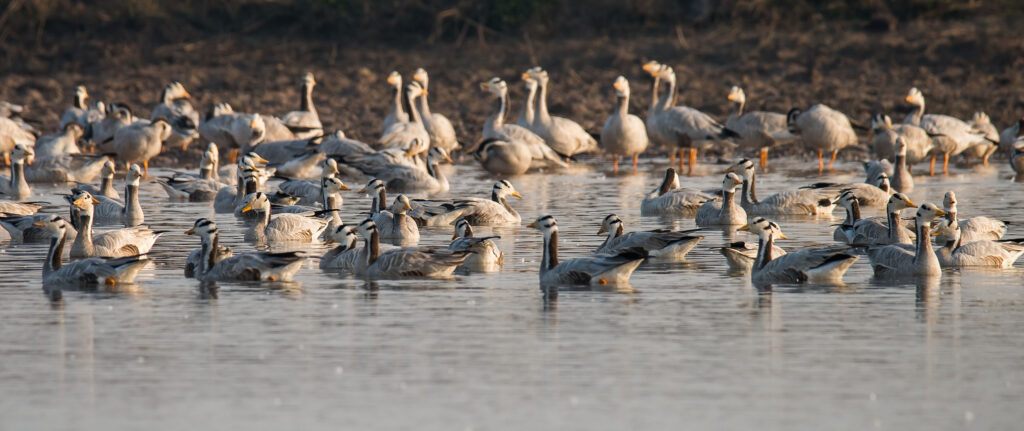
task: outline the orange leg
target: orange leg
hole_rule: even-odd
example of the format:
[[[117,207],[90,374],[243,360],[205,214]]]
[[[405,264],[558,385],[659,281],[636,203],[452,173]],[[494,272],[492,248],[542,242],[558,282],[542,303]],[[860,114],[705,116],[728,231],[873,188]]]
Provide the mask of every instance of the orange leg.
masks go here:
[[[144,173],[144,177],[148,179],[148,159],[147,161],[143,161]]]
[[[232,149],[228,154],[228,161],[231,163],[236,163],[240,150],[238,149]]]
[[[10,158],[10,154],[9,152],[4,154],[4,159],[5,165],[9,166],[11,165]]]
[[[762,147],[760,151],[760,166],[762,169],[767,167],[768,151],[768,147]]]
[[[613,172],[616,173],[618,172],[619,158],[619,156],[615,155],[617,156],[613,156]]]
[[[678,151],[678,167],[680,171],[682,171],[684,166],[684,160],[685,162],[684,155],[684,150],[680,149]]]
[[[689,160],[688,175],[693,175],[696,164],[697,158],[697,149],[691,148],[689,151]]]
[[[943,173],[948,175],[948,169],[949,153],[944,154]]]
[[[566,164],[569,164],[571,160],[570,157],[565,157],[565,160],[564,160]]]
[[[930,165],[929,175],[934,177],[935,172],[935,168],[936,156],[932,154]]]
[[[634,155],[633,158],[633,171],[636,172],[638,163],[638,155]]]
[[[675,164],[675,152],[673,151],[669,151],[670,163],[671,164]]]
[[[829,167],[830,170],[833,170],[833,165],[835,161],[837,154],[838,150],[836,150],[832,153],[830,162]]]
[[[990,152],[989,154],[985,154],[983,157],[983,165],[986,166],[988,165],[988,159],[991,154]]]
[[[822,173],[824,168],[822,151],[819,150],[818,152],[819,166],[819,174],[821,174]]]

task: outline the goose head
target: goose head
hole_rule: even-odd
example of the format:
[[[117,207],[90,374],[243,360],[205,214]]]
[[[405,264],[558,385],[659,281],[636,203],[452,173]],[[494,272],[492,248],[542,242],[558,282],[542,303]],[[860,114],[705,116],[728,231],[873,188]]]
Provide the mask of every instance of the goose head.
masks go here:
[[[61,216],[53,215],[48,218],[33,223],[34,226],[42,228],[52,239],[58,239],[63,238],[67,230],[67,223]]]
[[[511,196],[519,198],[522,198],[513,185],[507,180],[501,180],[496,182],[492,188],[492,193],[500,198],[507,196]]]
[[[238,164],[240,168],[250,168],[256,170],[261,169],[267,165],[269,161],[263,158],[258,154],[254,152],[249,152],[240,158]]]
[[[397,214],[404,214],[412,209],[410,201],[407,196],[403,195],[398,195],[389,209],[392,213]]]
[[[624,98],[628,98],[630,95],[630,88],[628,80],[624,76],[620,75],[615,80],[613,83],[613,88],[615,89],[617,97]]]
[[[88,192],[82,191],[73,196],[71,203],[72,205],[87,214],[91,216],[95,204],[101,203]]]
[[[364,194],[369,194],[375,196],[377,196],[381,190],[385,188],[383,181],[375,178],[370,180],[364,188],[360,189],[357,193]]]
[[[907,144],[906,140],[903,136],[899,136],[896,140],[895,147],[895,155],[898,156],[906,157],[907,153]]]
[[[891,119],[888,115],[882,114],[877,114],[872,117],[871,124],[871,129],[877,133],[883,131],[892,129]]]
[[[930,225],[935,218],[946,215],[946,211],[940,209],[932,203],[926,202],[919,206],[914,218],[920,226]]]
[[[783,233],[780,226],[776,222],[770,221],[762,217],[756,217],[747,224],[739,228],[740,231],[748,231],[757,235],[763,239],[773,238],[778,239],[789,239]]]
[[[410,102],[423,95],[427,94],[427,92],[422,86],[419,82],[414,81],[406,84],[406,94],[407,98]]]
[[[116,173],[116,165],[113,161],[108,159],[104,164],[101,170],[101,176],[105,178],[114,176]]]
[[[937,237],[943,237],[956,239],[960,237],[961,233],[961,228],[959,227],[959,223],[954,223],[946,218],[940,218],[932,224],[933,231],[930,235]]]
[[[413,74],[413,80],[421,84],[424,88],[428,88],[429,77],[425,69],[421,68],[417,68]]]
[[[539,217],[533,222],[527,225],[527,227],[537,229],[546,237],[548,237],[552,234],[558,232],[558,226],[554,217],[550,215],[545,215],[540,217]]]
[[[799,133],[800,129],[797,121],[802,112],[799,108],[792,108],[787,114],[787,126],[788,130],[792,133]]]
[[[309,88],[313,88],[316,84],[316,82],[314,76],[311,72],[306,72],[303,77],[302,82],[303,85],[308,87]]]
[[[748,180],[752,177],[755,172],[755,164],[748,159],[744,158],[737,161],[722,173],[735,173],[739,175],[744,179]]]
[[[442,148],[438,147],[434,147],[429,150],[427,157],[427,164],[437,164],[443,161],[448,163],[452,163],[452,160],[449,155],[447,151]]]
[[[127,185],[138,187],[143,174],[142,168],[137,164],[132,164],[126,174],[125,181]]]
[[[991,120],[989,116],[984,112],[974,112],[971,123],[976,124],[990,124]]]
[[[913,86],[908,92],[904,99],[908,103],[915,106],[922,106],[924,103],[924,97],[922,92],[917,88]]]
[[[265,138],[266,134],[266,129],[265,122],[259,114],[253,114],[252,118],[249,123],[250,134],[249,135],[249,145],[255,145],[262,142]]]
[[[891,185],[889,176],[883,172],[877,176],[873,185],[884,191],[889,192],[891,189]]]
[[[943,208],[948,212],[956,212],[957,199],[955,194],[952,190],[945,192],[943,199]]]
[[[549,75],[547,71],[538,66],[535,66],[526,72],[533,80],[537,81],[538,84],[542,86],[546,85],[549,80]]]
[[[196,220],[192,228],[183,232],[188,235],[198,235],[203,238],[208,238],[217,232],[217,227],[214,221],[205,218],[201,218]]]
[[[342,182],[343,181],[334,176],[328,177],[323,180],[323,187],[326,194],[335,194],[344,191],[350,190],[350,188]]]
[[[618,232],[623,229],[623,222],[616,214],[610,214],[602,220],[602,224],[597,233],[599,235],[606,233],[614,233]]]
[[[86,101],[89,96],[85,86],[81,85],[77,85],[75,89],[74,101],[76,108],[84,109],[86,105]]]
[[[258,193],[253,193],[246,196],[241,212],[244,213],[252,211],[261,212],[267,212],[270,210],[271,206],[269,199],[263,192],[256,192]]]
[[[456,222],[454,226],[454,232],[452,238],[454,240],[458,238],[468,238],[473,237],[473,233],[472,228],[469,222],[464,218],[459,218]]]
[[[496,97],[501,97],[507,94],[508,89],[505,81],[497,77],[494,77],[489,80],[480,83],[481,90],[486,91]]]
[[[339,174],[339,170],[338,165],[336,160],[332,158],[328,158],[324,160],[323,172],[323,176],[333,176]]]
[[[737,86],[732,86],[728,94],[727,99],[737,104],[744,104],[746,100],[745,99],[745,95],[744,91],[741,87]]]
[[[735,193],[738,187],[742,184],[742,180],[739,176],[731,172],[726,174],[723,183],[722,189],[724,193]]]
[[[76,141],[82,137],[84,133],[84,128],[81,124],[76,121],[71,121],[65,125],[64,130],[65,133],[69,133],[72,137]]]
[[[841,193],[837,200],[837,204],[843,208],[848,210],[852,209],[855,203],[857,203],[857,198],[853,192],[849,190],[846,190]]]
[[[325,240],[325,244],[329,244],[336,243],[342,245],[347,249],[353,248],[358,241],[358,237],[354,228],[343,224],[338,225],[333,227],[331,231]]]
[[[155,118],[152,122],[150,126],[156,129],[159,133],[160,141],[164,141],[169,138],[172,132],[172,128],[171,124],[167,118],[162,116],[160,116]]]
[[[647,62],[642,65],[642,69],[653,77],[657,76],[662,68],[662,65],[656,61],[651,60]]]
[[[166,103],[180,99],[188,99],[192,97],[186,90],[183,84],[177,81],[174,81],[165,86],[163,93],[162,100]]]
[[[386,77],[386,82],[394,88],[398,89],[402,87],[402,78],[401,74],[397,71],[393,71],[389,73],[387,79]]]
[[[888,212],[895,212],[903,209],[910,208],[914,208],[918,206],[912,202],[906,194],[902,193],[897,193],[890,196],[886,206]]]
[[[367,239],[371,239],[372,235],[377,232],[377,227],[375,223],[370,219],[366,219],[357,226],[357,230],[360,235]]]
[[[12,164],[22,163],[24,164],[31,165],[34,161],[34,157],[35,153],[33,148],[23,144],[19,144],[14,147],[11,153],[11,158]]]

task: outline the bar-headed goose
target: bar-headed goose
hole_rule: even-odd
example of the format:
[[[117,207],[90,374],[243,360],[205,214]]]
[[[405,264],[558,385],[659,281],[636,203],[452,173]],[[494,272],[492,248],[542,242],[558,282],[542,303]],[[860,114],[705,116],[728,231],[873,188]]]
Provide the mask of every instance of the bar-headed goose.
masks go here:
[[[836,246],[814,247],[790,251],[778,257],[773,254],[774,240],[779,239],[787,239],[778,224],[767,220],[762,217],[756,217],[747,225],[740,227],[739,230],[749,231],[759,236],[758,252],[751,274],[752,281],[758,284],[820,282],[841,282],[842,275],[859,258],[849,253],[849,246]]]
[[[757,257],[759,249],[757,244],[752,244],[740,241],[730,243],[725,246],[718,248],[719,252],[725,257],[730,271],[745,273],[751,270]],[[771,255],[777,257],[786,254],[785,250],[773,244],[772,253]]]
[[[110,160],[106,155],[79,154],[65,154],[43,159],[38,159],[31,165],[25,167],[25,178],[31,182],[57,183],[68,182],[91,182],[101,173],[106,162]]]
[[[86,287],[100,285],[112,286],[118,284],[132,284],[139,271],[150,261],[146,255],[135,255],[117,258],[93,257],[72,262],[66,265],[62,264],[62,254],[68,238],[67,234],[70,227],[65,220],[53,214],[49,219],[34,223],[44,229],[50,236],[50,247],[43,268],[43,284],[47,287]]]
[[[396,123],[409,121],[409,115],[404,108],[403,96],[402,77],[400,73],[392,70],[386,79],[388,85],[394,88],[394,96],[390,111],[382,123],[381,131],[382,137],[390,127]]]
[[[760,167],[767,168],[767,158],[769,148],[779,143],[784,143],[790,141],[795,137],[788,131],[786,114],[764,111],[752,111],[744,112],[746,101],[745,91],[740,87],[732,86],[727,96],[728,100],[736,104],[736,111],[728,116],[724,126],[740,135],[737,140],[740,146],[753,149],[758,149],[760,154]]]
[[[168,139],[172,132],[171,125],[165,117],[159,117],[148,123],[138,122],[118,130],[114,136],[114,148],[118,159],[126,164],[143,163],[144,173],[148,178],[148,161],[160,153],[162,147],[162,143]]]
[[[839,111],[822,104],[817,104],[810,107],[806,112],[796,108],[791,109],[787,115],[787,124],[791,133],[800,136],[805,146],[809,149],[817,151],[819,162],[819,174],[824,170],[823,153],[831,152],[831,159],[828,167],[831,171],[838,152],[843,148],[857,144],[857,136],[847,116]]]
[[[680,261],[684,260],[688,252],[705,238],[701,236],[694,236],[684,232],[680,232],[663,229],[633,232],[626,233],[623,222],[616,214],[610,214],[604,218],[597,234],[607,234],[606,239],[595,249],[595,254],[612,254],[627,249],[637,247],[643,248],[652,259],[668,261]]]
[[[1014,121],[1012,125],[1004,129],[999,136],[999,148],[1005,152],[1011,153],[1014,149],[1018,141],[1018,137],[1022,135],[1022,130],[1024,130],[1024,118],[1021,118],[1016,121]]]
[[[948,157],[959,155],[972,146],[983,143],[986,139],[985,134],[975,132],[967,122],[951,116],[934,114],[924,114],[925,108],[925,99],[922,92],[915,87],[910,89],[904,99],[908,103],[915,107],[906,117],[903,123],[914,125],[923,129],[930,135],[941,135],[942,140],[936,140],[937,148],[932,157],[933,172],[936,153],[941,152],[944,156],[943,172],[948,174]],[[943,141],[948,142],[950,145],[943,145]]]
[[[251,147],[267,139],[267,126],[262,116],[258,114],[235,113],[227,103],[216,106],[213,112],[219,114],[210,117],[199,126],[200,135],[202,139],[215,143],[221,152],[228,154],[227,159],[231,164],[235,162],[242,147]]]
[[[734,172],[742,176],[743,180],[742,189],[741,205],[748,215],[830,215],[836,206],[834,200],[841,190],[836,187],[829,187],[791,190],[777,193],[759,201],[756,196],[756,169],[754,163],[747,159],[741,159],[725,170],[726,173]]]
[[[133,124],[136,120],[130,107],[123,103],[113,103],[107,106],[104,118],[97,122],[90,125],[87,135],[92,142],[96,151],[103,154],[115,152],[113,144],[114,140],[114,136],[119,129]]]
[[[301,88],[300,102],[299,109],[285,114],[281,119],[285,126],[294,133],[296,138],[301,139],[308,139],[314,137],[323,135],[323,126],[320,120],[312,98],[313,89],[316,85],[316,81],[312,73],[306,73],[303,77]]]
[[[426,169],[404,165],[392,165],[387,169],[382,169],[378,171],[368,172],[366,174],[384,182],[388,190],[395,192],[410,193],[414,192],[437,193],[443,193],[449,190],[450,184],[447,178],[438,168],[439,163],[453,163],[447,151],[438,147],[429,149],[426,161]]]
[[[17,215],[0,213],[0,224],[8,233],[12,242],[31,243],[36,243],[45,242],[50,240],[51,234],[42,227],[36,223],[50,219],[53,215],[40,213],[25,215]],[[74,239],[77,235],[77,230],[69,223],[67,226],[68,235],[69,239]]]
[[[941,266],[931,243],[931,223],[937,217],[945,215],[944,211],[931,203],[924,203],[918,208],[915,219],[916,242],[914,246],[906,244],[895,244],[869,247],[867,253],[876,276],[898,277],[903,276],[923,276],[936,277],[941,275]]]
[[[329,221],[312,214],[297,214],[291,213],[271,214],[271,204],[265,193],[259,192],[246,196],[241,213],[256,212],[255,222],[250,225],[245,234],[245,241],[266,242],[312,242],[318,239],[327,227]]]
[[[967,243],[982,240],[1000,240],[1007,230],[1006,223],[1002,221],[983,216],[979,216],[963,219],[958,218],[957,198],[954,192],[951,190],[945,193],[943,200],[943,206],[947,219],[952,222],[957,222],[962,238],[962,242]],[[939,236],[938,241],[948,241],[950,238]]]
[[[849,244],[856,245],[912,244],[912,234],[900,219],[902,209],[917,207],[906,194],[896,193],[891,196],[886,206],[886,215],[882,217],[877,217],[855,220],[853,224],[853,237]]]
[[[29,215],[36,214],[41,207],[40,205],[24,202],[17,202],[4,200],[0,200],[0,214],[13,215]]]
[[[21,144],[17,144],[11,152],[10,162],[11,162],[11,176],[0,176],[0,194],[18,200],[23,199],[31,195],[31,189],[25,177],[25,165],[34,163],[34,151],[32,147]]]
[[[166,141],[167,145],[185,148],[194,140],[199,137],[198,127],[199,121],[199,115],[189,100],[191,96],[186,90],[182,83],[175,81],[165,86],[161,93],[160,102],[152,109],[151,120],[161,117],[166,118],[172,127],[172,134]]]
[[[111,160],[107,159],[104,163],[100,171],[101,183],[99,187],[91,184],[80,182],[76,184],[75,190],[79,190],[88,192],[94,196],[102,196],[113,199],[120,199],[120,195],[113,186],[114,177],[116,173],[116,164]]]
[[[630,90],[629,82],[625,77],[620,75],[616,79],[613,84],[616,94],[616,106],[611,115],[604,123],[600,136],[600,144],[603,150],[613,155],[613,170],[617,172],[620,156],[632,157],[633,171],[637,169],[638,156],[645,151],[649,143],[644,122],[639,117],[628,113]]]
[[[576,285],[585,285],[598,286],[627,284],[632,273],[646,259],[646,254],[641,247],[619,250],[612,254],[578,258],[560,261],[558,257],[558,226],[554,216],[546,215],[538,218],[527,227],[538,229],[543,235],[544,246],[539,274],[541,286]]]
[[[358,236],[354,227],[339,224],[332,227],[329,236],[324,240],[325,244],[337,244],[337,246],[329,250],[320,258],[319,265],[319,269],[336,269],[354,272],[355,268],[361,258],[365,258],[362,254],[366,250],[358,246]]]
[[[498,272],[503,265],[504,254],[493,240],[502,238],[498,236],[475,237],[471,225],[464,219],[460,219],[455,223],[452,241],[448,248],[454,251],[468,250],[472,252],[463,264],[459,266],[459,269],[472,272]]]
[[[937,244],[941,246],[935,251],[942,267],[956,268],[967,267],[982,267],[1011,268],[1016,261],[1024,254],[1024,245],[1014,241],[979,240],[967,242],[962,239],[961,227],[947,219],[940,219],[935,223],[933,236],[936,236]],[[944,241],[938,238],[943,237]]]
[[[413,75],[413,79],[422,85],[423,93],[418,100],[418,106],[421,117],[422,116],[423,124],[429,134],[431,146],[440,147],[450,152],[459,147],[454,129],[449,119],[441,114],[431,112],[428,101],[429,91],[429,76],[423,68],[417,68]]]
[[[406,86],[405,108],[409,113],[409,121],[403,122],[396,122],[389,127],[378,141],[378,148],[399,148],[411,155],[416,155],[426,151],[431,147],[430,136],[425,127],[420,113],[416,106],[416,99],[424,94],[424,88],[417,82],[413,81]]]
[[[998,129],[992,123],[990,118],[985,112],[975,112],[972,118],[968,123],[973,133],[984,135],[984,139],[980,140],[974,145],[965,150],[963,154],[966,158],[971,158],[980,159],[983,165],[988,165],[988,159],[999,148],[1000,136]]]
[[[123,202],[103,196],[94,196],[99,202],[95,208],[95,221],[103,223],[119,222],[129,227],[141,224],[144,220],[144,214],[138,196],[142,170],[138,164],[132,164],[126,173],[124,198]]]
[[[36,136],[31,132],[22,128],[18,123],[6,117],[0,116],[0,153],[2,153],[4,163],[9,165],[11,161],[10,159],[13,149],[19,144],[28,147],[32,147],[36,140]]]
[[[210,220],[205,218],[201,218],[196,220],[193,227],[186,231],[184,234],[193,235],[200,231],[207,230],[207,235],[200,235],[201,241],[201,247],[194,249],[187,258],[184,270],[184,274],[186,278],[195,278],[204,263],[203,259],[207,249],[212,251],[211,255],[206,257],[212,259],[213,264],[232,256],[233,252],[231,248],[219,245],[219,237],[216,224]]]
[[[380,236],[375,223],[368,218],[358,225],[358,233],[363,236],[365,252],[355,266],[354,272],[358,275],[373,279],[414,278],[446,277],[451,275],[457,267],[463,263],[472,252],[467,250],[459,251],[438,248],[408,247],[394,248],[381,253],[380,246]]]
[[[597,141],[578,123],[569,119],[550,115],[548,111],[547,100],[549,77],[547,71],[535,66],[527,72],[528,76],[537,81],[540,88],[540,94],[536,101],[536,113],[531,130],[538,134],[557,153],[567,156],[572,156],[578,154],[592,152],[599,150]]]
[[[923,129],[911,124],[893,124],[890,115],[878,114],[871,119],[871,128],[874,135],[872,146],[873,153],[880,158],[894,160],[896,144],[896,139],[900,137],[906,139],[907,149],[907,164],[912,165],[925,160],[933,150],[934,144],[931,136]]]
[[[161,232],[155,232],[147,227],[135,227],[110,230],[93,234],[94,205],[100,203],[90,193],[82,191],[69,198],[70,203],[77,219],[76,224],[80,230],[73,243],[70,250],[70,257],[74,259],[90,257],[123,257],[141,254],[147,254],[160,236]]]
[[[520,214],[506,201],[509,196],[520,198],[522,197],[508,180],[500,180],[493,185],[490,199],[476,198],[466,198],[444,203],[431,207],[422,207],[416,209],[414,217],[423,220],[423,224],[432,226],[443,225],[451,225],[460,218],[465,218],[472,226],[519,226],[522,220]]]
[[[419,229],[415,220],[406,213],[412,209],[410,201],[405,195],[398,195],[390,207],[372,214],[372,219],[375,223],[382,239],[401,246],[416,245],[419,241],[420,236]]]
[[[703,204],[698,208],[695,219],[697,225],[702,227],[711,226],[737,226],[747,224],[747,215],[743,208],[735,203],[734,196],[737,190],[742,185],[742,180],[734,173],[730,172],[725,175],[722,187],[722,200],[718,201],[710,201]]]
[[[566,163],[562,161],[563,157],[550,148],[542,138],[526,127],[517,124],[505,123],[508,110],[508,86],[504,80],[495,77],[488,81],[480,83],[481,89],[490,93],[497,101],[495,110],[485,122],[482,131],[483,140],[473,153],[487,171],[494,173],[510,175],[523,173],[532,167],[543,167],[553,165],[561,167],[568,167]]]
[[[89,95],[85,86],[81,85],[76,86],[72,106],[66,109],[61,117],[59,128],[63,129],[65,125],[71,122],[77,122],[81,124],[89,124],[86,120],[86,115],[88,108],[86,100],[88,99]]]
[[[200,255],[195,272],[195,278],[204,282],[217,281],[288,281],[300,268],[306,258],[296,252],[277,253],[263,252],[253,252],[236,255],[225,256],[219,246],[219,235],[216,225],[208,220],[200,219],[192,228],[184,233],[191,235],[199,235],[201,239]]]
[[[644,197],[641,203],[641,216],[671,216],[692,214],[705,203],[718,199],[718,197],[696,190],[680,187],[680,182],[675,169],[670,167],[666,171],[664,178],[658,186]]]
[[[84,128],[79,122],[69,122],[58,134],[42,136],[36,140],[34,148],[37,159],[46,159],[71,154],[81,153],[81,151],[77,144],[78,140],[81,139],[84,133]]]
[[[333,159],[325,159],[321,172],[321,177],[319,181],[299,178],[295,179],[286,178],[283,182],[278,185],[278,189],[283,192],[299,198],[298,204],[303,205],[312,205],[318,202],[322,204],[325,198],[323,194],[324,182],[329,178],[335,178],[339,173],[337,162]],[[349,190],[349,187],[342,183],[339,187],[342,190]],[[339,209],[342,201],[338,201]]]

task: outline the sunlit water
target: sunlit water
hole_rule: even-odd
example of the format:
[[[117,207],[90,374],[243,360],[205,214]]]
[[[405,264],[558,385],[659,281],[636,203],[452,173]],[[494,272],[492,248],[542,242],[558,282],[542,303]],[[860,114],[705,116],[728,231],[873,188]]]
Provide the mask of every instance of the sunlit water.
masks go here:
[[[506,267],[499,274],[458,275],[454,280],[365,282],[346,275],[322,272],[311,258],[293,282],[260,286],[224,284],[212,292],[181,276],[183,261],[199,240],[183,234],[198,216],[216,217],[225,243],[242,252],[253,248],[242,241],[242,224],[204,204],[168,203],[159,185],[146,183],[142,192],[147,224],[166,232],[152,252],[156,263],[141,273],[137,285],[83,292],[64,292],[59,301],[44,293],[39,280],[46,244],[2,244],[0,251],[0,429],[222,429],[245,426],[251,429],[545,429],[1020,429],[1024,414],[1020,407],[1024,381],[1024,290],[1021,271],[947,271],[936,285],[897,284],[873,279],[865,256],[848,270],[842,286],[777,286],[759,291],[745,277],[730,276],[717,249],[728,237],[712,230],[683,264],[640,267],[628,288],[615,291],[564,291],[555,299],[544,299],[537,282],[542,236],[528,228],[499,229]],[[563,258],[585,255],[600,242],[598,223],[608,213],[620,214],[629,229],[694,228],[693,219],[640,218],[639,200],[660,181],[665,165],[644,162],[638,174],[610,175],[608,163],[511,179],[525,198],[513,203],[527,221],[546,213],[559,218]],[[918,177],[912,200],[939,202],[948,188],[958,192],[961,217],[984,214],[1013,222],[1008,236],[1024,236],[1020,185],[1011,182],[1003,161],[989,168],[957,169],[952,176]],[[807,161],[773,161],[778,170],[760,174],[759,195],[815,181],[861,181],[859,165],[842,163],[834,174],[818,177]],[[782,220],[788,248],[831,242],[833,225],[842,219],[838,209],[834,218]],[[494,180],[474,166],[457,166],[451,196],[487,196]],[[719,188],[722,165],[702,165],[698,176],[683,179],[685,187]],[[366,197],[346,192],[343,219],[355,223],[370,204]],[[33,199],[53,202],[46,211],[67,214],[56,188],[37,187]],[[425,229],[421,245],[445,245],[452,234],[449,229]],[[316,244],[303,250],[318,257],[326,248]],[[751,241],[753,237],[741,232],[733,238]]]

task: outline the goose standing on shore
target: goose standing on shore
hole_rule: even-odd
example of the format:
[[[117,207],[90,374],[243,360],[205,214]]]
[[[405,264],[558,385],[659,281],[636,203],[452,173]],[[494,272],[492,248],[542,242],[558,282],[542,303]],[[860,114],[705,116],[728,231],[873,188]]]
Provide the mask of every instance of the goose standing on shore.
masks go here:
[[[300,105],[298,111],[292,111],[284,115],[281,120],[286,127],[294,134],[297,139],[307,139],[323,135],[323,127],[314,104],[312,96],[314,86],[316,82],[312,73],[306,73],[303,77],[301,89]]]
[[[725,176],[722,187],[722,200],[718,201],[710,201],[705,203],[700,206],[696,214],[695,221],[697,225],[702,227],[717,226],[726,227],[743,225],[747,223],[747,218],[745,210],[740,206],[735,203],[734,198],[736,191],[742,184],[742,180],[734,173],[729,172]]]
[[[680,182],[675,169],[670,167],[666,171],[664,178],[658,186],[644,197],[641,203],[641,216],[672,216],[692,214],[707,202],[717,200],[718,197],[697,190],[680,187]]]
[[[100,202],[87,192],[80,192],[68,200],[76,211],[77,223],[79,231],[70,249],[70,257],[74,259],[92,257],[124,257],[148,253],[161,234],[146,227],[137,227],[116,229],[93,234],[94,206]]]
[[[149,124],[141,123],[136,123],[118,130],[114,136],[114,148],[119,160],[127,165],[141,163],[144,170],[144,175],[148,178],[148,161],[160,153],[162,148],[162,143],[168,139],[173,130],[165,117],[158,117]]]
[[[925,108],[925,99],[922,92],[915,87],[910,89],[904,99],[908,103],[914,107],[904,120],[905,124],[915,125],[923,129],[930,135],[942,135],[935,139],[936,147],[932,154],[931,165],[931,171],[933,175],[936,155],[940,153],[944,155],[943,172],[948,174],[948,163],[949,157],[961,154],[968,148],[985,139],[983,134],[972,133],[971,127],[964,121],[948,115],[924,114]]]
[[[542,138],[525,127],[505,122],[508,111],[508,87],[505,81],[496,77],[480,84],[482,90],[487,91],[495,97],[497,102],[494,113],[485,121],[482,133],[483,140],[473,153],[485,169],[493,173],[511,175],[524,173],[532,167],[543,167],[551,165],[567,167],[561,156],[548,146]]]
[[[941,275],[941,266],[931,242],[931,223],[937,217],[945,215],[943,211],[931,203],[924,203],[918,208],[915,218],[916,244],[912,246],[905,244],[895,244],[882,246],[870,247],[867,252],[871,265],[876,276],[896,277],[907,276],[914,276],[937,277]]]
[[[459,265],[463,264],[472,252],[467,250],[458,251],[436,248],[414,247],[403,247],[391,249],[381,253],[380,248],[380,236],[375,223],[368,219],[361,222],[357,229],[364,239],[364,246],[365,252],[361,254],[362,259],[356,262],[354,273],[371,279],[426,278],[447,277],[451,275]]]
[[[161,93],[160,102],[154,107],[150,119],[155,120],[161,117],[166,118],[171,125],[173,133],[167,140],[167,145],[186,149],[189,144],[199,136],[198,126],[199,122],[199,115],[189,100],[191,96],[186,90],[183,84],[177,81],[173,81],[166,86]]]
[[[594,254],[614,254],[622,250],[638,247],[644,249],[650,258],[665,261],[683,261],[690,250],[703,240],[704,236],[693,236],[683,232],[679,232],[663,229],[633,232],[626,233],[623,222],[616,214],[610,214],[604,218],[597,234],[606,234],[606,238],[599,247],[595,250]]]
[[[10,158],[11,170],[10,177],[4,176],[0,176],[0,194],[12,199],[19,200],[24,199],[31,195],[31,189],[25,177],[25,165],[34,163],[34,151],[31,147],[19,144],[12,149]]]
[[[442,148],[449,152],[455,150],[459,145],[454,129],[449,119],[445,116],[441,114],[431,112],[428,101],[429,91],[429,77],[426,71],[422,68],[417,68],[413,75],[413,79],[422,85],[423,93],[418,100],[418,108],[425,127],[430,137],[430,142],[432,146]]]
[[[548,72],[536,66],[527,71],[524,75],[524,79],[529,78],[537,81],[540,91],[539,96],[536,101],[536,111],[531,130],[538,134],[552,149],[560,154],[570,157],[579,154],[598,151],[598,142],[578,123],[563,117],[553,116],[548,112],[547,97],[548,93],[549,77]]]
[[[409,114],[404,110],[402,76],[396,71],[391,71],[386,80],[387,84],[394,88],[394,97],[390,112],[385,118],[382,124],[381,131],[382,136],[386,133],[389,128],[396,123],[405,122],[409,122]]]
[[[578,258],[560,261],[558,257],[558,226],[554,216],[546,215],[538,218],[527,226],[539,230],[543,235],[543,251],[539,274],[541,286],[578,285],[588,285],[598,287],[608,285],[627,285],[631,274],[647,258],[642,248],[632,248],[618,251],[613,254]]]
[[[493,240],[502,238],[499,236],[475,237],[471,225],[464,219],[458,219],[455,224],[452,240],[449,246],[449,250],[458,251],[466,250],[472,252],[466,260],[458,269],[473,272],[497,272],[503,267],[504,254]]]
[[[839,151],[843,148],[857,144],[857,137],[849,120],[846,115],[823,104],[815,104],[805,112],[797,108],[793,108],[787,115],[787,125],[791,133],[798,135],[808,148],[817,151],[819,162],[819,174],[824,171],[823,153],[831,151],[831,158],[828,168],[832,171],[834,162]]]
[[[872,150],[876,157],[890,160],[894,160],[897,139],[901,137],[905,139],[907,147],[907,159],[908,169],[913,165],[922,161],[930,155],[934,147],[932,137],[923,129],[911,124],[901,124],[893,125],[890,116],[882,114],[878,114],[872,118],[871,126],[874,136],[872,144]]]
[[[407,85],[404,99],[405,109],[409,114],[409,121],[397,122],[389,127],[378,141],[378,148],[395,148],[403,149],[410,157],[427,151],[431,148],[430,136],[424,125],[424,121],[416,105],[416,99],[425,94],[422,86],[417,82],[413,81]]]
[[[150,261],[146,255],[138,255],[116,258],[95,257],[79,260],[66,265],[62,264],[62,254],[68,238],[68,231],[70,227],[66,221],[55,215],[47,220],[36,222],[36,226],[43,228],[50,236],[50,246],[43,267],[43,285],[49,288],[58,287],[84,287],[100,285],[113,286],[117,284],[132,284],[139,271]]]
[[[859,258],[851,253],[848,246],[836,246],[814,247],[790,251],[780,256],[774,254],[774,240],[779,239],[787,239],[778,224],[758,216],[748,224],[738,228],[742,231],[749,231],[759,236],[758,251],[751,273],[751,280],[758,284],[784,283],[827,282],[840,282],[844,273]]]
[[[737,86],[732,86],[726,99],[736,104],[736,109],[725,121],[726,128],[739,134],[738,143],[741,147],[759,149],[760,167],[766,169],[769,148],[778,144],[789,141],[794,138],[788,130],[786,114],[763,111],[752,111],[744,112],[746,98],[744,90]]]
[[[616,106],[611,115],[605,122],[600,135],[600,144],[603,150],[613,155],[613,171],[618,172],[619,157],[623,156],[632,157],[633,170],[636,171],[639,155],[645,151],[648,145],[648,140],[645,123],[638,117],[628,113],[630,94],[629,82],[625,77],[620,75],[616,79],[613,84],[616,94]]]
[[[103,119],[96,123],[92,123],[89,127],[88,139],[92,141],[93,149],[97,152],[103,154],[114,153],[114,136],[119,129],[126,127],[134,123],[136,119],[133,114],[130,107],[122,103],[113,103],[108,105]]]
[[[189,235],[194,235],[198,234],[201,238],[200,256],[195,272],[195,278],[203,282],[222,281],[289,281],[300,268],[306,258],[296,252],[277,253],[263,252],[253,252],[227,256],[223,254],[219,245],[219,234],[215,223],[205,219],[198,219],[193,228],[184,232]]]

